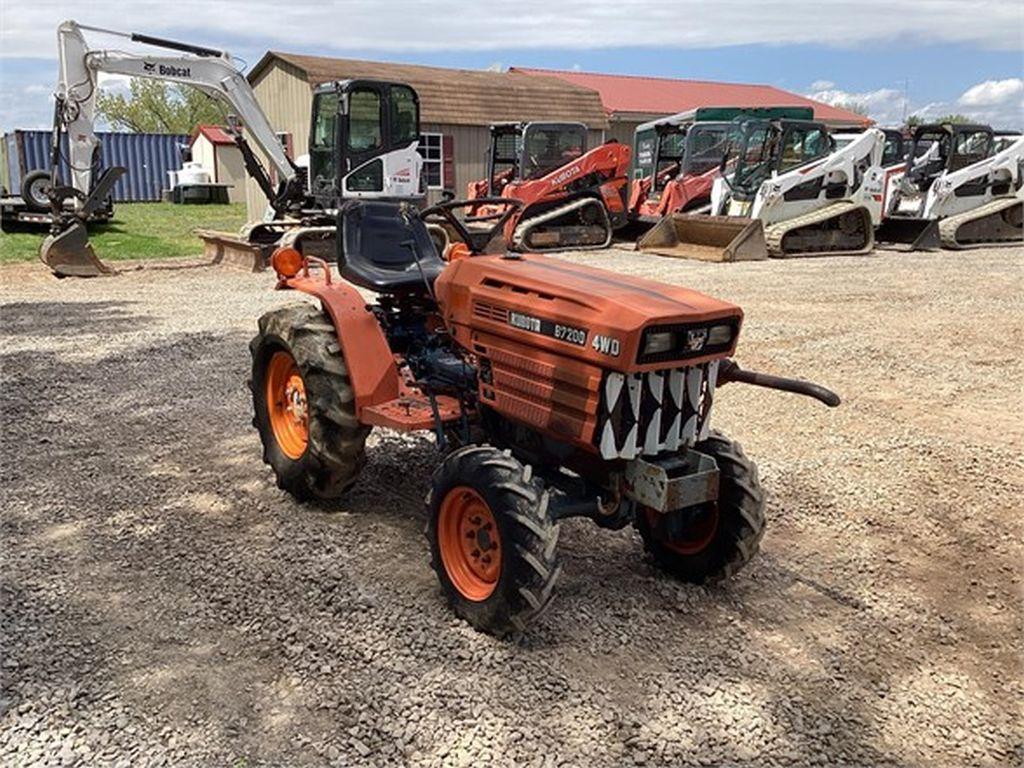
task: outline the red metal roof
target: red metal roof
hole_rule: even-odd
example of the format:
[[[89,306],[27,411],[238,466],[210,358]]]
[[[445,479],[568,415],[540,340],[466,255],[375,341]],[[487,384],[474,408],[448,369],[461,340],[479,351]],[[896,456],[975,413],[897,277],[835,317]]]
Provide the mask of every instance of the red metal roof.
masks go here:
[[[193,144],[200,134],[212,143],[216,145],[234,145],[235,141],[222,127],[210,125],[199,125],[193,133],[189,145]]]
[[[595,90],[599,93],[605,109],[609,114],[622,113],[637,113],[645,115],[671,114],[700,107],[718,106],[756,107],[761,106],[813,106],[817,119],[835,123],[868,125],[874,122],[864,116],[803,97],[769,85],[745,84],[567,71],[513,67],[509,70],[524,74],[558,78],[574,85]]]

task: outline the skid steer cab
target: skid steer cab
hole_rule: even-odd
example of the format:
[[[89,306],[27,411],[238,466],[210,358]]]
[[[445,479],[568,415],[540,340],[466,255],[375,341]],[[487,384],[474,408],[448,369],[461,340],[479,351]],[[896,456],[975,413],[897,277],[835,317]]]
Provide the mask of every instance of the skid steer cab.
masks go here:
[[[410,204],[351,200],[338,209],[337,266],[284,247],[272,256],[279,288],[307,295],[305,300],[263,315],[251,344],[254,421],[278,485],[298,499],[333,499],[359,481],[368,433],[375,428],[432,434],[442,455],[426,498],[426,536],[441,589],[456,612],[479,629],[501,636],[522,631],[550,604],[561,570],[558,555],[559,523],[567,517],[585,517],[608,529],[634,525],[655,562],[679,578],[699,583],[729,578],[754,556],[764,530],[764,497],[755,466],[736,443],[710,427],[716,389],[733,380],[806,394],[835,407],[839,397],[815,384],[743,371],[732,361],[742,322],[741,308],[689,289],[595,269],[533,253],[487,252],[523,203],[514,199],[486,197],[472,201],[450,201],[418,212]],[[460,213],[479,204],[505,207],[487,232],[473,232]],[[442,225],[454,234],[451,245],[439,252],[427,225]]]
[[[508,246],[515,250],[536,252],[572,249],[594,249],[607,247],[611,242],[613,232],[627,223],[628,174],[631,154],[629,146],[612,141],[588,149],[588,128],[583,123],[528,122],[495,124],[490,127],[491,141],[486,160],[486,177],[468,184],[467,197],[475,200],[468,219],[472,226],[486,227],[504,213],[504,206],[482,202],[483,197],[502,197],[521,201],[523,205],[506,220],[503,233]]]

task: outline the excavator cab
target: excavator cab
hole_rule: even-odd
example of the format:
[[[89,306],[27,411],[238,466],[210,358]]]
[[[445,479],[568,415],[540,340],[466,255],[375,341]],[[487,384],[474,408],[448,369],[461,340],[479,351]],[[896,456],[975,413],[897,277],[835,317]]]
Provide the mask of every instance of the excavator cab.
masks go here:
[[[317,87],[314,92],[309,143],[309,194],[317,206],[328,210],[338,207],[342,199],[362,198],[407,200],[425,192],[421,183],[422,160],[417,152],[420,114],[418,96],[412,88],[404,84],[362,79],[331,82]]]

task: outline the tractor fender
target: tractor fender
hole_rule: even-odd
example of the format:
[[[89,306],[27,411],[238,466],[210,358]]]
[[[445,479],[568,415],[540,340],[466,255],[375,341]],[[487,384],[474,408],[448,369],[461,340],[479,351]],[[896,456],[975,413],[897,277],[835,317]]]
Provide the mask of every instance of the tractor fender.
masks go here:
[[[400,380],[395,358],[379,323],[364,299],[354,287],[346,283],[326,282],[322,279],[303,276],[282,279],[279,287],[297,290],[317,298],[331,319],[348,369],[350,381],[354,392],[356,417],[362,422],[362,413],[365,408],[394,400],[400,395]]]

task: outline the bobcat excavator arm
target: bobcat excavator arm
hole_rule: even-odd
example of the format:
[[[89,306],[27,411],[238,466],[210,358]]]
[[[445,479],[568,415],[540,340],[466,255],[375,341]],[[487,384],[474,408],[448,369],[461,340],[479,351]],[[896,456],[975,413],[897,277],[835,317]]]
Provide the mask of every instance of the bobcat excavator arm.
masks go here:
[[[41,250],[41,259],[59,275],[91,276],[110,272],[92,253],[83,225],[90,206],[107,195],[123,169],[110,169],[94,180],[94,157],[99,143],[93,128],[98,76],[101,72],[189,85],[226,104],[248,131],[257,146],[269,160],[282,184],[279,192],[274,190],[268,174],[240,134],[236,139],[248,169],[267,196],[274,210],[279,213],[304,196],[301,175],[288,157],[247,81],[227,52],[133,33],[123,33],[66,21],[58,27],[59,78],[56,93],[52,166],[52,203],[55,222]],[[102,33],[177,53],[152,56],[109,49],[89,49],[82,30]],[[60,186],[61,133],[67,134],[69,186]],[[64,199],[73,199],[72,212],[65,210]]]

